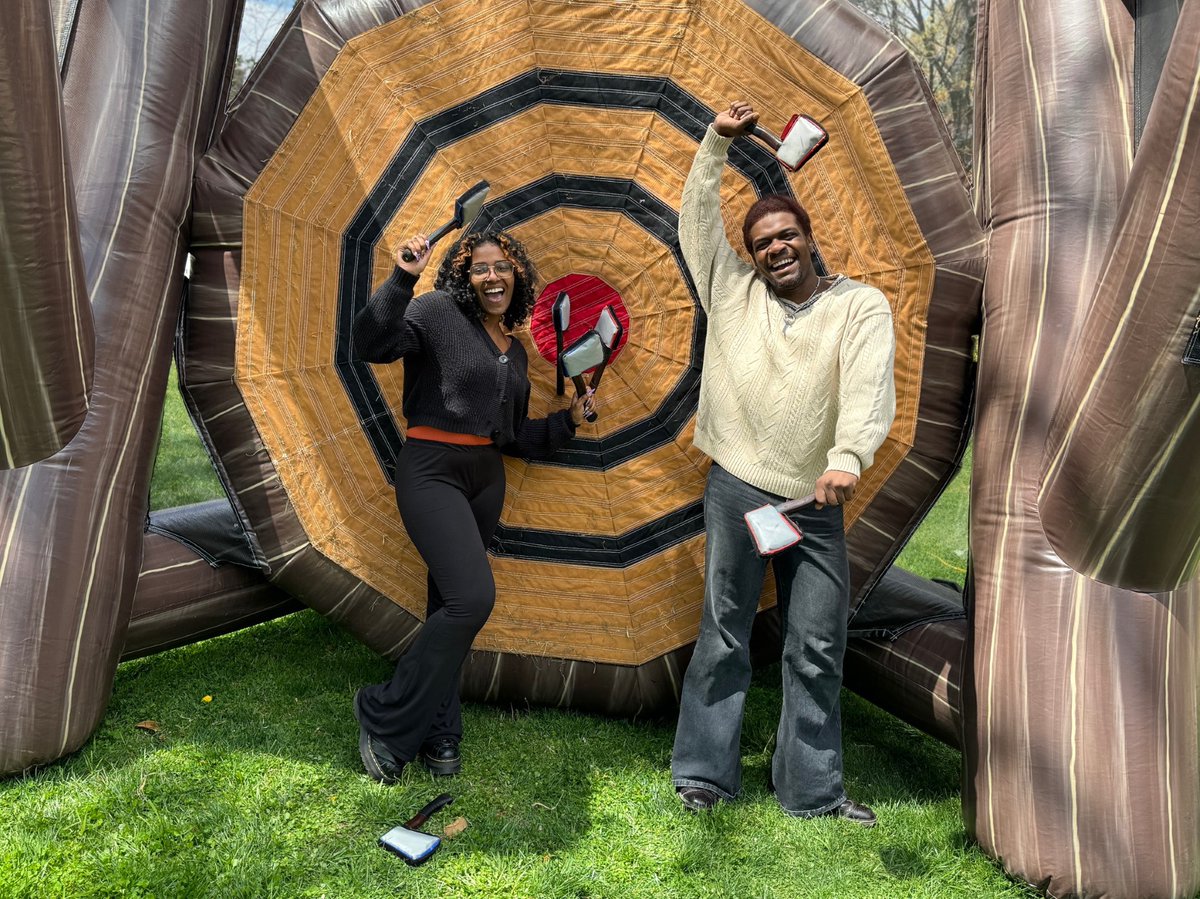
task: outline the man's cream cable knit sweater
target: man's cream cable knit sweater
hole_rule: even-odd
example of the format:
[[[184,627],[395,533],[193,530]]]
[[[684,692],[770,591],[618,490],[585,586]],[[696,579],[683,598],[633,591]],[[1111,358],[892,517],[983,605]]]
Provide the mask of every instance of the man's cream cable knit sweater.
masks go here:
[[[820,295],[788,323],[785,307],[771,294],[762,278],[736,254],[726,238],[721,216],[719,186],[731,139],[722,137],[710,127],[701,143],[684,188],[679,219],[679,243],[708,319],[695,445],[733,475],[761,489],[788,498],[812,493],[817,478],[830,468],[860,475],[870,464],[891,425],[896,410],[893,371],[894,337],[890,307],[880,290],[846,279]]]

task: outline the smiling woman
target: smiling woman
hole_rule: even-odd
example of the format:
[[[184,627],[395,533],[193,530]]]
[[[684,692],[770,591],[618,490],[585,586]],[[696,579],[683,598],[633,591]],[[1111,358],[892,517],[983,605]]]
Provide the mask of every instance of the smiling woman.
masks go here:
[[[576,397],[569,408],[540,419],[528,419],[530,389],[525,348],[508,332],[524,323],[532,307],[537,273],[522,245],[503,230],[468,234],[449,252],[441,266],[434,291],[413,299],[413,287],[431,258],[429,239],[413,235],[395,255],[396,269],[353,320],[353,341],[357,354],[366,361],[384,363],[405,360],[404,414],[408,422],[407,442],[396,460],[395,497],[407,533],[428,569],[426,619],[387,683],[362,688],[355,697],[360,756],[368,775],[382,783],[395,783],[406,764],[419,756],[431,773],[450,776],[461,771],[460,741],[463,733],[459,691],[462,665],[474,639],[489,618],[497,595],[487,552],[504,504],[505,472],[500,453],[547,460],[574,435],[590,406],[590,398]]]

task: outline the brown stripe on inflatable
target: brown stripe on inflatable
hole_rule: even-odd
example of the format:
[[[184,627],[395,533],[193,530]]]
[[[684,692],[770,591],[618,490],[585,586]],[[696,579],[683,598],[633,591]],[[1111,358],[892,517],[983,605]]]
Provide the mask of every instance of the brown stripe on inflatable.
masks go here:
[[[142,565],[134,595],[121,661],[125,661],[206,639],[277,618],[305,607],[268,582],[259,570],[231,564],[214,567],[182,543],[159,534],[147,534],[144,539]]]
[[[463,669],[462,693],[484,701],[499,702],[505,701],[571,708],[596,713],[627,716],[656,715],[677,706],[685,668],[693,648],[689,645],[645,664],[634,666],[607,665],[504,653],[472,652]]]
[[[57,59],[50,10],[46,4],[19,4],[8,16],[0,37],[0,116],[7,134],[19,137],[0,142],[0,253],[6,261],[0,270],[0,353],[4,372],[0,382],[0,470],[18,468],[44,459],[59,451],[77,434],[87,414],[95,348],[93,324],[77,230],[72,178],[66,151]]]
[[[1200,411],[1200,372],[1180,364],[1200,309],[1200,255],[1197,251],[1200,213],[1200,6],[1191,3],[1182,13],[1106,251],[1108,258],[1079,337],[1048,440],[1049,461],[1040,497],[1048,540],[1072,567],[1102,581],[1135,590],[1169,591],[1196,576],[1200,555]]]
[[[1037,500],[1051,415],[1064,386],[1076,334],[1092,314],[1092,288],[1101,274],[1132,158],[1131,25],[1122,4],[1035,4],[996,0],[982,5],[977,25],[977,152],[980,214],[990,229],[991,254],[986,282],[971,504],[974,588],[964,707],[967,778],[964,813],[971,836],[1014,875],[1054,895],[1193,896],[1200,887],[1200,859],[1195,812],[1200,784],[1196,741],[1198,640],[1195,584],[1174,594],[1145,595],[1103,586],[1063,565],[1046,540]],[[1145,360],[1124,360],[1140,372]]]
[[[930,735],[953,747],[959,748],[962,723],[961,691],[962,661],[967,632],[965,620],[933,622],[908,630],[893,641],[882,639],[851,639],[847,645],[844,684],[848,688]]]
[[[64,120],[77,198],[79,230],[97,337],[92,404],[83,427],[67,448],[44,462],[0,475],[0,511],[4,540],[0,588],[0,683],[5,701],[5,726],[0,732],[0,772],[13,772],[54,759],[80,746],[93,731],[104,710],[124,640],[135,587],[152,462],[170,356],[170,339],[182,289],[183,237],[197,147],[224,100],[219,88],[233,33],[234,2],[103,2],[82,3],[63,81]]]

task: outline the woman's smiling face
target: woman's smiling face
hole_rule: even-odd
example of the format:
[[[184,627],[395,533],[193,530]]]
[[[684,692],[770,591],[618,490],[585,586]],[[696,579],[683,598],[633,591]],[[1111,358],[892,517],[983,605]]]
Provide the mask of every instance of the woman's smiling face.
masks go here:
[[[496,243],[486,243],[473,247],[469,271],[470,282],[480,306],[487,317],[499,320],[508,309],[512,302],[516,276],[512,263]]]

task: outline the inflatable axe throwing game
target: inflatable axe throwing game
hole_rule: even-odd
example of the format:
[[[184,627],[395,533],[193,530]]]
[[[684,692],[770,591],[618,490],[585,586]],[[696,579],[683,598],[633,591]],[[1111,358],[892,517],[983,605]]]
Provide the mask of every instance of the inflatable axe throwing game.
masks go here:
[[[695,634],[702,592],[704,457],[690,444],[706,328],[674,236],[679,197],[694,151],[715,111],[737,96],[751,100],[771,136],[802,115],[829,133],[828,145],[795,172],[757,139],[735,142],[722,186],[727,224],[765,192],[793,193],[811,211],[822,266],[881,288],[892,304],[896,329],[897,421],[846,513],[853,586],[847,685],[964,752],[966,829],[1013,875],[1059,895],[1192,896],[1200,889],[1196,572],[1200,551],[1200,254],[1194,237],[1200,224],[1200,4],[982,0],[977,15],[975,185],[970,186],[916,64],[894,38],[844,0],[665,0],[300,2],[230,106],[224,104],[241,6],[237,0],[56,0],[22,5],[0,34],[3,113],[21,139],[0,143],[0,239],[7,250],[0,301],[0,771],[18,773],[75,751],[100,723],[118,661],[310,605],[389,658],[402,651],[425,609],[425,571],[396,513],[391,472],[405,437],[402,366],[374,367],[355,359],[348,328],[408,233],[435,230],[472,184],[491,185],[476,222],[513,231],[546,278],[528,330],[533,417],[561,407],[559,355],[607,317],[602,416],[549,464],[506,459],[509,490],[492,552],[499,602],[463,673],[466,697],[565,706],[619,715],[672,711]],[[174,348],[184,397],[230,496],[227,501],[145,515],[166,374]],[[971,570],[964,597],[891,568],[891,561],[957,468],[973,425]],[[569,319],[556,328],[555,298],[570,296]],[[761,598],[767,638],[774,595],[769,583]]]

